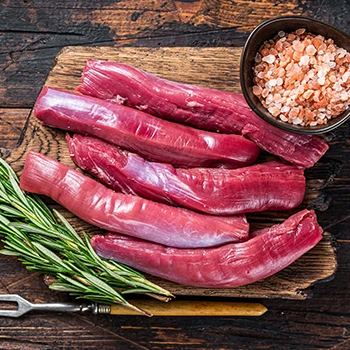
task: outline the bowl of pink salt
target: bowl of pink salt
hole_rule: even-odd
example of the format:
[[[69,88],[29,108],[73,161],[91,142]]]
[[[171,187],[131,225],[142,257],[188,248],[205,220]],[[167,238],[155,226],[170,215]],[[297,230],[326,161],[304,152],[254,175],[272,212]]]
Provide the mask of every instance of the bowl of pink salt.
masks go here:
[[[276,126],[293,132],[307,134],[319,134],[333,130],[350,118],[350,37],[335,28],[319,21],[304,17],[291,16],[277,18],[264,22],[254,29],[243,48],[240,67],[240,78],[242,91],[247,102],[254,112],[263,119]]]

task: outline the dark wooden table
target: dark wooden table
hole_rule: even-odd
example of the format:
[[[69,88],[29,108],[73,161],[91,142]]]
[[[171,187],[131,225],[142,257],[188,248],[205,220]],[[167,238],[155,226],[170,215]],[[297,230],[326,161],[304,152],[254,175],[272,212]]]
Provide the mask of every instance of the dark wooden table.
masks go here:
[[[195,0],[172,1],[144,0],[102,0],[98,1],[78,0],[64,1],[30,0],[7,0],[0,3],[0,131],[0,147],[3,155],[16,146],[27,118],[56,55],[66,45],[119,46],[198,46],[203,47],[242,46],[253,28],[263,20],[282,15],[304,15],[324,21],[350,34],[350,2],[346,0],[326,1],[322,0],[306,1],[239,0],[235,1]],[[122,317],[34,314],[18,319],[0,319],[0,349],[154,349],[158,348],[175,349],[317,349],[321,348],[350,349],[350,182],[349,123],[326,136],[331,148],[326,156],[333,160],[331,164],[339,170],[323,197],[318,213],[320,224],[337,238],[339,267],[333,280],[312,287],[312,296],[305,301],[261,300],[270,310],[260,318],[209,317],[205,318],[148,318],[136,316]],[[18,293],[42,301],[58,301],[65,297],[48,290],[39,274],[30,273],[14,258],[0,256],[0,293]]]

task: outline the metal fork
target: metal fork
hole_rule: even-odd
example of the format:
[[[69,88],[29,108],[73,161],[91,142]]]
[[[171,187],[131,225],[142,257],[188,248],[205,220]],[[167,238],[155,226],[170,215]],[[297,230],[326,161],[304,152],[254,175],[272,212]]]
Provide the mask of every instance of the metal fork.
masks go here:
[[[31,311],[35,311],[66,312],[91,312],[95,314],[110,314],[110,307],[107,305],[99,305],[95,303],[87,304],[65,303],[43,303],[35,304],[30,302],[19,295],[15,294],[7,294],[1,295],[0,293],[0,302],[14,302],[18,305],[17,309],[0,309],[0,317],[19,317]]]
[[[107,305],[95,303],[87,304],[65,303],[42,303],[38,304],[32,303],[17,294],[0,295],[0,302],[17,302],[18,309],[0,309],[0,317],[19,317],[31,311],[60,312],[90,312],[94,314],[127,315],[141,315],[142,313],[147,316],[241,316],[261,316],[268,310],[265,306],[259,303],[216,301],[177,300],[172,301],[168,304],[157,300],[133,300],[133,304],[137,309],[131,309],[121,305]]]

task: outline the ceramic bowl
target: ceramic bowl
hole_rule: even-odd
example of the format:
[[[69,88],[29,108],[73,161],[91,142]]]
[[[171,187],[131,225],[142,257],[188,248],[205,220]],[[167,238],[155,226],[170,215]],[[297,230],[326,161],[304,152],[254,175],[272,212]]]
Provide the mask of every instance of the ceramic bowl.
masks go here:
[[[261,103],[258,97],[254,95],[252,89],[254,85],[253,80],[253,66],[256,64],[254,59],[257,52],[265,41],[273,38],[279,31],[283,31],[289,33],[304,27],[307,31],[317,35],[322,35],[327,39],[332,38],[337,46],[345,49],[350,52],[350,37],[337,29],[329,25],[313,19],[299,16],[290,16],[288,17],[279,17],[264,22],[254,29],[247,40],[242,52],[240,66],[240,81],[243,94],[247,102],[254,112],[266,121],[280,128],[297,133],[308,134],[319,134],[328,132],[343,124],[346,120],[350,118],[350,107],[337,117],[333,119],[329,120],[327,124],[319,125],[313,127],[309,126],[303,126],[286,123],[272,116]]]

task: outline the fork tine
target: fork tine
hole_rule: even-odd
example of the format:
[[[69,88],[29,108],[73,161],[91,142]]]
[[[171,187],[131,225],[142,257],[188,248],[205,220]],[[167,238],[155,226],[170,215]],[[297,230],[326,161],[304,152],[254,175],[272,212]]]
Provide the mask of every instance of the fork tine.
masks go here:
[[[16,309],[18,310],[0,310],[0,317],[16,317],[16,318],[21,316],[26,312],[20,312],[20,310]]]
[[[22,298],[19,295],[15,294],[0,294],[0,301],[13,301],[17,302],[19,298]]]
[[[0,309],[0,317],[19,317],[31,310],[32,306],[32,304],[25,299],[20,296],[16,294],[0,294],[0,301],[7,302],[5,301],[12,302],[16,302],[18,306],[17,310],[12,310]]]

